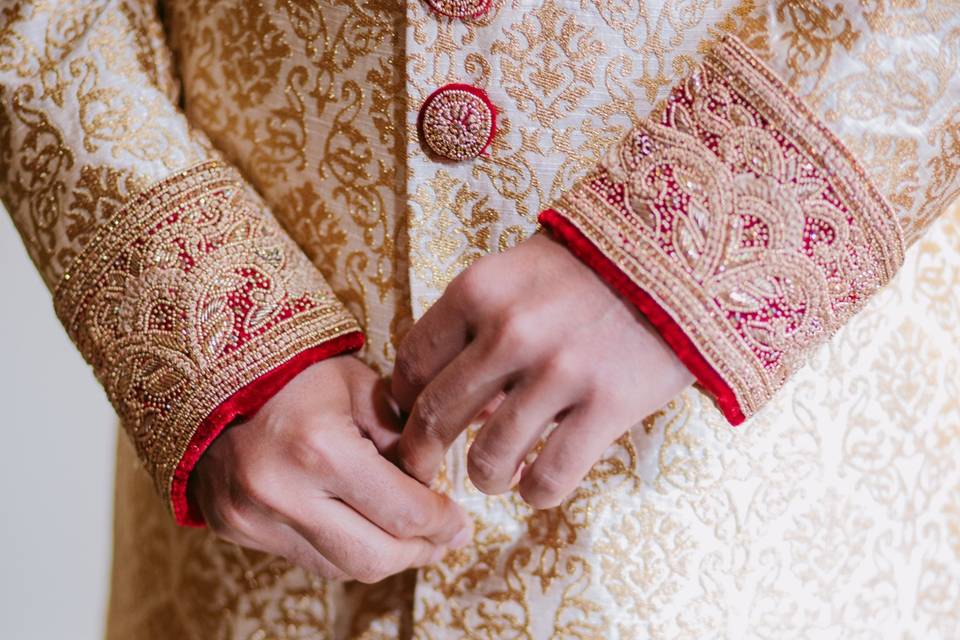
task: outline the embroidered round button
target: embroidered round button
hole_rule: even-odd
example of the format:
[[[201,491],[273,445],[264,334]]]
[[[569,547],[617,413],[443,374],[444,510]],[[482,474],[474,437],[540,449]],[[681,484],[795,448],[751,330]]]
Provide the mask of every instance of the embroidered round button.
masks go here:
[[[449,17],[461,19],[477,18],[488,12],[492,4],[492,0],[426,0],[427,5],[436,12]]]
[[[419,113],[419,126],[422,138],[428,149],[436,155],[450,160],[459,161],[476,157],[489,145],[496,131],[496,110],[483,90],[466,84],[448,84],[434,91],[424,102]]]

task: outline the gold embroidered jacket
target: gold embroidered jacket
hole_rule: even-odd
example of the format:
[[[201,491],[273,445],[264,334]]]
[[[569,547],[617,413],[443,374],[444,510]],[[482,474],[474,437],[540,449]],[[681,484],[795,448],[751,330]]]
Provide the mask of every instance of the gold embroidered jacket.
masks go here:
[[[942,215],[960,188],[960,5],[954,0],[825,4],[795,0],[549,0],[273,1],[34,0],[3,3],[0,13],[0,192],[67,330],[103,384],[130,437],[119,452],[114,583],[109,634],[116,638],[473,637],[497,638],[850,637],[896,629],[901,636],[950,637],[959,633],[960,499],[958,376],[959,309],[951,290],[960,275],[960,218]],[[186,500],[186,479],[205,448],[236,416],[250,413],[299,370],[318,359],[359,348],[370,365],[388,373],[398,339],[459,271],[481,255],[510,247],[535,231],[538,221],[649,317],[700,383],[617,441],[572,498],[553,511],[533,512],[515,496],[488,497],[476,492],[465,477],[463,438],[448,453],[444,482],[478,520],[474,544],[435,566],[370,587],[321,582],[286,564],[220,543],[203,530],[176,529],[146,487],[147,474],[179,523],[199,523]]]

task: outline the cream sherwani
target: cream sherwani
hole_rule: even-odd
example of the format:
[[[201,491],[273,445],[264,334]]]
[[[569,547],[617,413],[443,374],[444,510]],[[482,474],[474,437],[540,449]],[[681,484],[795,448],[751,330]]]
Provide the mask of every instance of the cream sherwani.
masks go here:
[[[491,5],[435,1],[169,0],[158,9],[145,0],[3,2],[0,25],[0,191],[69,333],[97,373],[131,437],[119,444],[113,581],[108,638],[254,640],[306,638],[657,638],[960,638],[960,349],[960,212],[948,210],[960,183],[960,3],[952,0],[817,3],[794,0],[493,0]],[[454,276],[480,256],[510,248],[535,231],[544,210],[543,224],[607,260],[632,290],[645,291],[700,354],[701,381],[619,439],[570,498],[554,510],[533,511],[516,494],[488,497],[472,487],[464,468],[470,432],[448,451],[441,485],[475,517],[474,542],[436,565],[371,586],[325,582],[283,562],[221,542],[206,530],[177,527],[193,519],[184,491],[190,468],[227,419],[222,408],[307,353],[314,359],[362,347],[362,358],[388,375],[399,340]],[[496,108],[496,134],[479,156],[449,163],[426,151],[418,116],[427,96],[450,82],[479,88]],[[765,230],[748,243],[756,278],[737,290],[714,292],[703,273],[693,280],[636,248],[656,241],[662,256],[700,255],[712,246],[726,197],[754,204]],[[807,292],[784,326],[759,321],[771,298],[757,282],[787,281],[770,249],[780,236],[797,280],[828,283],[823,300]],[[713,221],[676,236],[653,238],[641,211],[653,211],[677,228],[703,214]],[[649,159],[669,171],[675,210],[642,167]],[[711,268],[722,271],[743,258],[723,244]],[[726,144],[766,152],[738,164]],[[828,242],[818,246],[814,220],[824,221]],[[725,325],[704,310],[709,303],[728,315]],[[844,265],[826,273],[827,253]],[[472,17],[442,15],[465,5]],[[698,158],[717,163],[697,173]]]

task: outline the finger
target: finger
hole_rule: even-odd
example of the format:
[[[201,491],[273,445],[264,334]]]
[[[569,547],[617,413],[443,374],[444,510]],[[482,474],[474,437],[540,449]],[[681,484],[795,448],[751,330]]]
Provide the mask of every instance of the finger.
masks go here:
[[[257,526],[257,540],[251,538],[244,542],[238,542],[241,546],[284,558],[293,564],[323,578],[334,580],[346,580],[350,577],[338,567],[324,557],[302,536],[296,531],[284,523],[269,520],[265,520]]]
[[[464,542],[469,535],[470,521],[465,512],[448,496],[435,492],[406,474],[383,457],[369,445],[368,452],[347,456],[355,461],[355,469],[363,469],[360,473],[346,471],[332,479],[331,490],[363,516],[392,535],[402,539],[423,537],[436,544],[446,544],[456,546]]]
[[[513,373],[505,361],[487,357],[489,352],[480,341],[474,341],[438,375],[418,396],[405,425],[398,446],[398,456],[403,469],[422,482],[427,483],[433,478],[439,468],[445,451],[478,413],[505,387]]]
[[[468,453],[468,473],[475,486],[481,491],[490,494],[498,494],[508,491],[511,487],[517,470],[527,454],[534,446],[547,426],[564,410],[573,404],[576,389],[570,380],[551,375],[542,375],[535,378],[531,377],[519,382],[481,428]]]
[[[353,417],[356,425],[376,446],[381,455],[388,456],[394,450],[402,429],[403,423],[398,406],[390,394],[388,382],[378,377],[369,384],[354,386],[354,396],[351,400],[353,409]],[[376,376],[373,372],[368,370],[371,375]]]
[[[574,491],[582,479],[619,434],[631,426],[622,424],[611,418],[610,412],[582,407],[575,410],[565,417],[550,435],[534,462],[524,470],[519,483],[519,491],[524,500],[532,506],[539,509],[555,507]]]
[[[320,554],[305,538],[292,528],[285,524],[277,523],[276,530],[270,535],[271,541],[275,541],[281,547],[276,550],[265,548],[266,552],[275,555],[280,555],[293,564],[321,577],[333,580],[348,580],[349,576],[338,567]]]
[[[467,323],[455,300],[456,287],[451,286],[427,311],[414,325],[404,338],[398,350],[395,367],[391,379],[392,394],[403,410],[410,411],[417,397],[426,385],[465,348],[469,340]]]
[[[246,508],[242,510],[235,508],[226,508],[214,509],[207,507],[208,522],[218,537],[242,547],[276,556],[283,557],[293,564],[324,578],[342,581],[348,577],[341,570],[318,553],[316,549],[294,530],[276,519],[276,515],[260,509]]]
[[[338,500],[327,498],[299,505],[296,518],[289,522],[290,526],[303,536],[321,555],[353,579],[366,583],[373,583],[412,567],[424,566],[440,559],[446,549],[421,538],[397,539],[366,519],[349,506]]]

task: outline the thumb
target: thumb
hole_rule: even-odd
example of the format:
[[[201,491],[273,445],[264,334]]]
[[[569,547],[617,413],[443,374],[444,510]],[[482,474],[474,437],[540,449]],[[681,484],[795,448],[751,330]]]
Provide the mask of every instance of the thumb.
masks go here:
[[[375,374],[372,370],[368,369],[351,383],[351,394],[354,421],[363,434],[372,441],[382,456],[392,459],[390,454],[394,451],[399,440],[403,422],[398,405],[390,393],[389,383]]]

